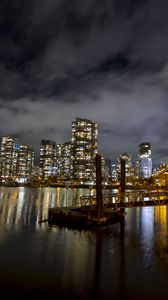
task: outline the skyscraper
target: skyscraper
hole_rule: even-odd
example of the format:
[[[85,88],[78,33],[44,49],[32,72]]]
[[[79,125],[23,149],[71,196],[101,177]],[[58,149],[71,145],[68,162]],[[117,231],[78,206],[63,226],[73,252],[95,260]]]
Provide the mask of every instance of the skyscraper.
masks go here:
[[[58,180],[63,179],[63,144],[57,144],[56,147],[56,175]]]
[[[16,181],[22,183],[27,182],[27,180],[31,178],[33,172],[34,164],[34,150],[33,148],[26,145],[21,145],[17,147],[19,148],[17,162],[17,176]]]
[[[152,166],[151,149],[151,144],[149,143],[144,142],[144,143],[139,144],[139,161],[139,165],[140,171],[139,173],[141,178],[149,178],[152,174]]]
[[[71,142],[65,142],[63,145],[63,153],[62,157],[63,163],[62,162],[63,168],[63,175],[65,179],[71,179],[72,175],[72,146]]]
[[[18,147],[18,141],[17,141],[13,138],[9,136],[4,136],[6,137],[2,137],[1,143],[0,156],[1,161],[0,163],[1,179],[4,183],[7,179],[12,179],[16,174],[16,169],[18,152],[19,148]]]
[[[132,156],[128,153],[125,152],[121,154],[118,159],[118,169],[120,174],[121,163],[121,159],[125,160],[125,174],[126,178],[130,177],[132,174]]]
[[[96,173],[95,172],[95,156],[98,151],[98,125],[90,120],[86,119],[78,118],[76,118],[76,120],[72,122],[72,136],[71,140],[72,144],[72,151],[73,169],[73,173],[74,179],[84,181],[91,181],[95,180]]]
[[[57,173],[57,177],[58,179],[62,179],[66,180],[67,179],[71,179],[72,173],[72,152],[71,154],[72,147],[71,142],[66,142],[62,144],[57,144],[56,149],[56,159]]]
[[[5,183],[9,180],[14,182],[25,183],[30,179],[32,174],[34,163],[34,150],[33,148],[26,145],[20,145],[19,141],[9,136],[5,136],[7,137],[2,137],[0,151],[0,171],[1,181]]]
[[[112,164],[110,159],[104,159],[102,155],[101,163],[102,179],[103,182],[106,183],[104,182],[109,183],[107,182],[111,181],[112,177],[112,171],[111,164]]]
[[[41,141],[40,156],[40,175],[42,180],[47,180],[48,178],[56,175],[56,142],[49,140],[42,139]]]

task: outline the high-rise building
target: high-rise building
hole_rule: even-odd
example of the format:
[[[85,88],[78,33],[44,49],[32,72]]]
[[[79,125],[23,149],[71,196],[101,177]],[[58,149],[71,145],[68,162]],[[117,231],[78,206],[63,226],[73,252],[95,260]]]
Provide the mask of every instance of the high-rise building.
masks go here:
[[[132,158],[131,154],[125,152],[123,153],[118,157],[117,162],[117,166],[118,180],[122,179],[121,178],[121,160],[124,160],[125,162],[125,180],[126,184],[131,184],[132,181],[135,176],[135,170],[132,163]]]
[[[132,169],[132,156],[128,153],[125,152],[121,154],[118,159],[118,167],[120,171],[120,169],[121,159],[125,160],[125,175],[126,177],[130,177],[132,174],[131,175]]]
[[[30,147],[26,145],[21,145],[19,146],[18,147],[18,151],[17,166],[17,170],[16,181],[19,182],[23,183],[28,181],[31,177],[33,173],[34,163],[34,148]]]
[[[141,178],[149,178],[152,174],[152,166],[151,149],[151,144],[149,143],[144,142],[144,143],[139,144],[138,149],[139,147],[139,153],[138,151],[139,159],[139,163],[140,171],[139,173]]]
[[[112,180],[113,182],[117,182],[118,176],[118,167],[116,163],[112,162],[111,168],[111,172]]]
[[[11,179],[11,181],[14,175],[15,177],[16,173],[17,162],[18,152],[18,141],[13,138],[9,136],[4,136],[6,137],[2,137],[1,143],[0,156],[1,161],[0,162],[1,180],[5,182],[7,179]]]
[[[72,175],[72,146],[71,142],[65,142],[63,145],[63,152],[62,156],[63,164],[62,162],[63,170],[63,175],[65,179],[71,179]]]
[[[72,175],[72,146],[71,142],[66,142],[62,144],[57,144],[56,151],[56,156],[57,174],[57,178],[60,179],[66,180],[67,179],[71,179]]]
[[[26,145],[20,145],[19,141],[9,136],[5,136],[7,137],[2,137],[0,151],[0,169],[1,181],[4,182],[10,181],[22,183],[26,183],[31,177],[33,169],[34,163],[34,150],[33,148]]]
[[[47,180],[49,177],[56,176],[56,142],[49,140],[42,139],[41,141],[40,156],[40,176],[42,180]]]
[[[112,164],[110,159],[104,159],[103,156],[101,161],[102,177],[102,181],[105,183],[109,183],[112,179]]]
[[[28,147],[27,150],[27,168],[26,173],[28,177],[32,176],[32,175],[34,171],[34,148],[32,147]]]
[[[73,169],[73,173],[74,179],[84,181],[94,181],[96,176],[95,161],[95,156],[98,151],[98,125],[90,120],[86,119],[78,118],[76,118],[76,120],[72,122],[72,136],[71,140],[72,144],[72,151]]]
[[[63,144],[57,144],[56,147],[56,174],[58,180],[63,179]]]

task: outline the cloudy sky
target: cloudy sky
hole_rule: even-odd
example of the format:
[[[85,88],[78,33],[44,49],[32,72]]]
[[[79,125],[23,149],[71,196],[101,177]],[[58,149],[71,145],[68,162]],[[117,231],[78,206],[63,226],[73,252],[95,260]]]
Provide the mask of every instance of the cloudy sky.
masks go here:
[[[70,140],[71,134],[71,123],[77,117],[91,119],[99,124],[99,150],[105,158],[115,160],[120,153],[127,152],[136,158],[139,143],[150,142],[152,147],[152,157],[155,164],[168,160],[168,0],[48,0],[0,0],[0,136],[10,135],[19,137],[21,142],[34,146],[37,152],[42,138],[51,139],[59,143]]]

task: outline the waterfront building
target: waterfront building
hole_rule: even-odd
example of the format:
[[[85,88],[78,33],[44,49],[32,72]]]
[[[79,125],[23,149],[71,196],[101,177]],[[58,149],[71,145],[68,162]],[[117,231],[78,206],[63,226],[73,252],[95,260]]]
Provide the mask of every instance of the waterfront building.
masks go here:
[[[61,180],[70,179],[72,171],[71,158],[71,142],[66,142],[62,144],[56,144],[56,142],[49,140],[44,140],[44,138],[41,142],[40,157],[40,176],[42,180],[54,179],[55,180]]]
[[[126,177],[130,177],[132,174],[132,156],[129,154],[125,152],[119,156],[118,161],[118,170],[120,170],[121,159],[125,160],[125,173]]]
[[[63,178],[63,156],[62,158],[63,154],[63,144],[57,144],[56,147],[56,176],[58,180],[64,179]]]
[[[57,173],[57,179],[62,179],[64,180],[71,179],[72,173],[72,146],[71,142],[66,142],[62,144],[57,144],[56,151],[56,162],[57,170],[56,175]]]
[[[140,178],[148,178],[152,176],[152,166],[151,149],[151,144],[146,142],[139,144],[138,149],[139,163],[140,171],[139,169]]]
[[[40,169],[39,165],[34,165],[33,170],[33,176],[34,178],[39,179],[40,175]]]
[[[71,139],[72,147],[72,166],[74,179],[79,181],[90,182],[95,181],[96,175],[95,160],[95,156],[98,151],[98,125],[92,121],[87,119],[77,118],[76,119],[76,120],[72,122],[72,135]]]
[[[138,180],[140,177],[140,162],[138,159],[135,163],[135,176]]]
[[[101,161],[102,171],[102,181],[105,183],[109,183],[110,180],[111,182],[112,176],[111,161],[110,159],[104,159],[102,156],[102,163]]]
[[[35,155],[34,148],[29,146],[27,148],[27,167],[26,174],[29,178],[30,177],[33,175],[34,169],[34,153]]]
[[[30,147],[26,145],[18,145],[17,154],[17,167],[16,178],[16,182],[20,183],[24,183],[28,182],[31,178],[33,174],[34,162],[34,148]]]
[[[122,158],[125,162],[125,179],[127,184],[132,184],[133,179],[134,181],[135,175],[135,168],[133,166],[132,162],[132,158],[131,154],[125,152],[123,153],[119,156],[117,165],[118,173],[118,178],[120,181],[120,174],[121,164],[121,160]]]
[[[23,183],[27,182],[31,177],[34,163],[34,150],[33,148],[26,145],[20,145],[19,140],[9,136],[5,136],[7,137],[2,137],[0,149],[0,169],[1,181],[5,183],[9,182],[10,181],[16,182]]]
[[[71,179],[72,177],[73,168],[72,167],[72,146],[71,142],[65,142],[63,145],[62,159],[62,163],[63,175],[64,179]]]
[[[16,176],[17,159],[18,155],[18,146],[19,148],[18,140],[15,139],[9,136],[4,136],[6,137],[2,137],[0,151],[0,167],[1,177],[1,181],[4,182],[9,179],[12,180],[13,176]]]
[[[118,178],[118,171],[117,164],[116,163],[112,163],[111,168],[112,168],[111,172],[112,180],[113,182],[117,182]]]
[[[47,180],[52,177],[55,176],[56,176],[56,142],[49,140],[42,139],[41,141],[40,156],[40,176],[42,180]]]

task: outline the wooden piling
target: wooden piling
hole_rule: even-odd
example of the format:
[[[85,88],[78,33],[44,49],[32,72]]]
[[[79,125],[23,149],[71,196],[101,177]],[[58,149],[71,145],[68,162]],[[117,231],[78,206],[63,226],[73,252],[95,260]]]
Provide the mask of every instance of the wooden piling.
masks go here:
[[[92,227],[98,227],[107,225],[120,220],[122,216],[121,215],[121,214],[116,211],[103,211],[103,206],[102,185],[101,162],[101,155],[97,154],[96,155],[95,159],[96,161],[96,207],[91,209],[92,208],[85,206],[87,207],[81,208],[83,207],[75,208],[51,208],[49,209],[49,213],[48,220],[49,224],[57,224],[70,226],[87,227],[85,228]]]
[[[120,180],[120,188],[121,194],[124,194],[125,192],[125,160],[121,158],[120,163],[121,161],[121,172],[120,177],[121,175]]]
[[[122,201],[125,201],[125,160],[122,158],[121,157],[120,164],[121,162],[120,177],[120,196]],[[125,208],[120,208],[120,212],[124,214],[125,212]]]
[[[102,217],[103,211],[103,205],[102,188],[102,183],[101,166],[101,155],[97,154],[96,155],[96,193],[97,209],[97,217],[99,221]]]

